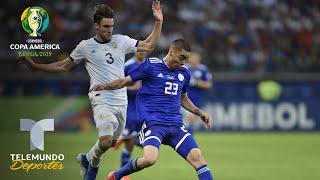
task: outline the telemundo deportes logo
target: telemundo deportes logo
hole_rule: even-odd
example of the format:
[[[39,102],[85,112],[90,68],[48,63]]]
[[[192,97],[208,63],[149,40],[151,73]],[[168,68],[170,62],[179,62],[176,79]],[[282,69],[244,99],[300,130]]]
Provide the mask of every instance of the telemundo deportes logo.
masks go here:
[[[29,170],[63,170],[64,166],[62,162],[64,159],[64,154],[33,154],[29,153],[27,154],[10,154],[11,158],[11,162],[10,169],[14,171],[21,170],[25,170],[23,171],[29,172]],[[31,119],[20,119],[20,131],[26,131],[30,132],[30,150],[38,149],[44,151],[44,132],[49,131],[54,131],[54,119],[44,119],[37,122]]]
[[[44,119],[40,121],[36,122],[30,119],[21,119],[20,122],[20,131],[30,131],[30,149],[31,151],[37,148],[37,149],[44,151],[44,132],[47,131],[54,131],[54,119]]]
[[[42,34],[47,28],[49,24],[49,16],[47,12],[44,8],[37,6],[33,6],[35,7],[29,7],[24,10],[21,16],[21,21],[23,29],[28,33],[30,37],[37,37],[41,36],[41,32]]]

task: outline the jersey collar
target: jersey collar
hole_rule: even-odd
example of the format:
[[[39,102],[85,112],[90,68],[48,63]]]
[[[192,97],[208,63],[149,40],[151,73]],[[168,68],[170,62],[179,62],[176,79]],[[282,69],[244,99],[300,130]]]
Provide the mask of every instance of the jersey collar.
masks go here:
[[[112,39],[104,41],[101,41],[97,40],[94,36],[94,40],[98,43],[103,44],[109,43],[111,40]]]

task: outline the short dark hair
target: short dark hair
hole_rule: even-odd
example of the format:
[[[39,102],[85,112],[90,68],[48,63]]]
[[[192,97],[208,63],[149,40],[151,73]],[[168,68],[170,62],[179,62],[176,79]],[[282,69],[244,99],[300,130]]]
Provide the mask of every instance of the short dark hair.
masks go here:
[[[98,23],[99,24],[102,18],[114,18],[114,13],[113,9],[109,6],[105,4],[99,4],[94,7],[93,18],[94,23]]]
[[[191,48],[187,41],[186,41],[183,39],[178,39],[176,40],[175,40],[171,43],[170,48],[172,48],[178,51],[180,51],[184,49],[185,51],[190,52],[191,52]]]

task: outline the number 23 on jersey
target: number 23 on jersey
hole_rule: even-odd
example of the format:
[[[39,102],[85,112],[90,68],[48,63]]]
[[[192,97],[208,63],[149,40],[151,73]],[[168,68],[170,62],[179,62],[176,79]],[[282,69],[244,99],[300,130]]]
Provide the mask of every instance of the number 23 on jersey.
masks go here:
[[[177,95],[178,89],[178,84],[176,83],[168,82],[164,83],[166,84],[165,89],[165,94],[176,95]]]

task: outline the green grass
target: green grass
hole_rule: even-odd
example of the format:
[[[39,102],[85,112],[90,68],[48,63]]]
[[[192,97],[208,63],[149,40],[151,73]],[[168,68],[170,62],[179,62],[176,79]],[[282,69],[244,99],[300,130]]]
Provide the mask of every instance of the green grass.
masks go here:
[[[319,170],[320,164],[320,135],[316,133],[210,133],[202,133],[195,136],[210,167],[213,171],[217,180],[312,180],[320,178],[320,174]],[[94,131],[89,133],[48,133],[46,136],[45,153],[64,153],[65,159],[63,162],[65,169],[60,171],[36,171],[32,170],[27,173],[20,171],[15,172],[8,170],[10,163],[10,157],[8,153],[28,153],[29,139],[27,133],[20,132],[14,135],[1,133],[1,136],[10,138],[2,138],[1,169],[6,171],[0,173],[6,179],[46,179],[50,180],[63,179],[79,179],[79,168],[74,159],[78,152],[86,152],[96,140],[96,134]],[[169,179],[182,180],[197,179],[195,172],[187,162],[186,162],[169,147],[163,146],[160,151],[159,161],[152,167],[144,170],[133,175],[133,179],[146,180],[154,179],[156,180]],[[119,151],[112,150],[106,153],[101,165],[100,172],[97,179],[103,179],[110,170],[119,168]],[[133,156],[135,157],[141,154],[141,149],[136,148]]]
[[[313,133],[275,133],[272,132],[268,133],[202,133],[195,136],[210,167],[213,171],[217,180],[315,180],[320,179],[320,134],[315,132]],[[55,108],[64,102],[67,98],[59,97],[30,97],[28,98],[0,98],[0,112],[1,116],[0,135],[0,179],[9,180],[58,180],[75,180],[79,179],[79,167],[75,160],[76,155],[81,152],[87,152],[95,142],[97,138],[97,134],[93,127],[90,132],[85,133],[77,132],[70,133],[54,132],[47,132],[45,135],[45,153],[62,153],[66,156],[63,162],[65,169],[60,171],[50,171],[46,170],[38,171],[14,171],[8,170],[11,163],[10,153],[30,153],[29,148],[29,133],[19,131],[19,118],[30,118],[35,120],[39,120],[46,117]],[[164,179],[183,180],[190,180],[197,179],[195,172],[190,165],[169,147],[163,146],[160,150],[159,160],[154,166],[137,173],[132,176],[134,180],[160,180]],[[119,151],[110,150],[106,154],[101,164],[101,168],[97,179],[102,180],[109,171],[119,167]],[[86,97],[77,98],[75,106],[84,104],[89,102]],[[141,154],[141,149],[136,148],[133,155],[135,157]],[[42,153],[36,150],[31,153]]]

